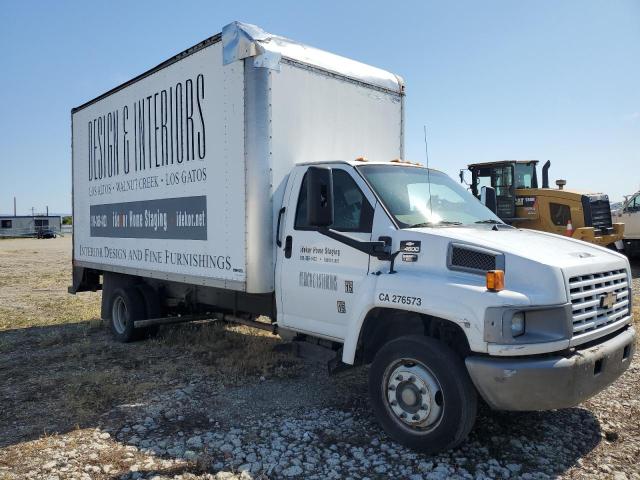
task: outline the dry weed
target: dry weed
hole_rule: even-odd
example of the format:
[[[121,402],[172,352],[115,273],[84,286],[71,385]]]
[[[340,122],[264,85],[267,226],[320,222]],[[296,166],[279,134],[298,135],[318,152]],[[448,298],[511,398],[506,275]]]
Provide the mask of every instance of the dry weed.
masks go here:
[[[156,338],[145,342],[120,344],[113,341],[99,318],[100,293],[67,294],[67,287],[70,283],[71,242],[67,239],[45,240],[0,241],[0,362],[3,366],[0,371],[0,441],[32,439],[44,433],[68,430],[77,425],[89,425],[117,405],[141,402],[149,394],[190,382],[194,375],[204,378],[215,388],[219,385],[228,386],[262,376],[283,376],[295,374],[300,369],[298,360],[286,354],[273,352],[273,346],[281,340],[267,332],[247,327],[204,322],[163,327]]]

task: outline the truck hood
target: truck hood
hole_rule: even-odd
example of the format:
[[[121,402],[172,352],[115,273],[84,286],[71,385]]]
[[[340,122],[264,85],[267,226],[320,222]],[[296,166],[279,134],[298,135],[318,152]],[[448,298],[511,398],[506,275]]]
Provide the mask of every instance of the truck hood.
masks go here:
[[[502,228],[495,230],[490,227],[452,227],[411,229],[410,231],[419,232],[426,235],[444,237],[448,238],[452,241],[479,246],[524,258],[550,266],[563,268],[580,267],[602,267],[612,263],[620,264],[620,268],[625,268],[625,257],[613,251],[582,241],[554,234],[525,229],[515,229]]]

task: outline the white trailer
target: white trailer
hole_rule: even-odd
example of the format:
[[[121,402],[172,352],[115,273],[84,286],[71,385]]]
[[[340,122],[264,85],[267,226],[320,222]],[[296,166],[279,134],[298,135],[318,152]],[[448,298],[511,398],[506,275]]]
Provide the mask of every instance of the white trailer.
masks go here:
[[[402,79],[381,70],[281,39],[255,40],[267,35],[253,27],[231,24],[222,35],[216,35],[129,82],[73,110],[74,213],[80,220],[75,224],[74,257],[77,265],[124,273],[129,273],[255,293],[266,293],[274,291],[274,254],[273,233],[288,175],[296,162],[369,156],[382,159],[402,157]]]
[[[635,346],[631,314],[630,271],[628,260],[616,253],[572,239],[510,227],[445,174],[403,160],[403,81],[394,74],[269,34],[254,26],[232,23],[220,33],[73,111],[74,277],[70,292],[103,289],[102,315],[120,342],[142,338],[151,325],[212,314],[246,323],[266,314],[279,333],[301,339],[320,339],[337,353],[331,370],[370,363],[370,401],[381,424],[394,439],[426,452],[449,448],[462,442],[474,424],[477,394],[496,410],[536,410],[573,406],[609,385],[629,366]]]

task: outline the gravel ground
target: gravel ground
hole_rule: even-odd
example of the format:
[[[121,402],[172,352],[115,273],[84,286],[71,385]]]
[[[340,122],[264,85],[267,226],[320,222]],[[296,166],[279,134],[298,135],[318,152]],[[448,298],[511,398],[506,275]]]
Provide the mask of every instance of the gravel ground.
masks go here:
[[[482,409],[471,437],[461,448],[433,456],[418,454],[391,442],[372,420],[365,393],[366,370],[362,369],[330,379],[319,366],[310,364],[301,378],[268,380],[233,388],[214,387],[204,378],[195,379],[188,385],[151,396],[143,402],[119,406],[102,417],[97,428],[78,430],[4,448],[4,461],[12,464],[10,469],[0,469],[1,478],[36,478],[111,478],[134,479],[204,478],[227,479],[271,478],[348,479],[405,478],[409,479],[486,478],[546,479],[555,477],[637,479],[640,475],[637,464],[640,432],[637,423],[640,405],[636,395],[640,368],[635,364],[616,385],[578,408],[542,413],[497,413]]]
[[[526,479],[567,478],[640,479],[640,398],[640,366],[637,355],[631,367],[613,386],[578,407],[559,411],[528,413],[493,412],[481,406],[472,436],[460,448],[432,456],[415,453],[389,440],[375,422],[366,397],[366,368],[354,369],[330,378],[323,363],[306,360],[287,375],[275,374],[270,370],[233,379],[203,370],[204,364],[188,363],[185,351],[169,359],[172,365],[188,364],[188,374],[180,369],[155,389],[146,390],[110,407],[75,428],[64,422],[55,423],[57,410],[37,410],[50,422],[59,426],[55,432],[39,435],[10,419],[21,418],[10,403],[33,378],[34,372],[2,382],[14,384],[0,400],[0,479],[199,479],[277,479],[286,478],[331,479],[448,479],[519,478]],[[159,375],[157,365],[181,347],[150,342],[134,346],[138,350],[115,350],[108,356],[134,355],[138,360],[130,366],[136,377],[122,377],[121,382],[148,382],[151,376]],[[0,334],[0,364],[10,365],[8,344],[19,344],[20,335],[39,335],[15,330]],[[104,331],[95,328],[86,332],[90,349],[111,349]],[[634,292],[637,306],[640,299],[640,264],[634,265]],[[25,408],[42,407],[43,399],[21,396]],[[42,346],[43,351],[60,356],[60,343]],[[74,368],[82,368],[87,351],[69,361]],[[251,356],[252,349],[239,353]]]

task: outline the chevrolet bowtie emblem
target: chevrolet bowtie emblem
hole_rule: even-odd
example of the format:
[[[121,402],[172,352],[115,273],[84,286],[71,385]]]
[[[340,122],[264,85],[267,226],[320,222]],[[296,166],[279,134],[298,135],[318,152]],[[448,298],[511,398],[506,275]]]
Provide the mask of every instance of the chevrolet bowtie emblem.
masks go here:
[[[600,297],[600,306],[601,308],[605,308],[608,310],[612,308],[615,304],[617,300],[617,294],[613,292],[608,292]]]

